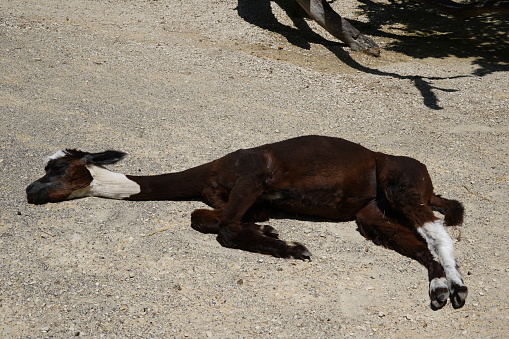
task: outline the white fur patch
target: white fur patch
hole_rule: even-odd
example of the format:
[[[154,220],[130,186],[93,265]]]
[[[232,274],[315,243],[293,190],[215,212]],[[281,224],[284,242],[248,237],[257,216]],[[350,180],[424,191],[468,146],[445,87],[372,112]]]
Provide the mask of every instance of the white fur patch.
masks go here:
[[[102,167],[94,165],[87,165],[87,168],[92,176],[93,180],[88,187],[75,191],[67,198],[70,199],[91,196],[97,196],[115,199],[122,199],[130,197],[132,195],[140,193],[141,189],[137,183],[129,179],[123,174],[110,171]]]
[[[66,154],[64,150],[60,150],[54,153],[54,154],[49,156],[44,159],[44,166],[48,164],[49,162],[49,161],[60,158],[65,156]]]
[[[438,221],[425,223],[422,227],[418,228],[418,232],[423,236],[426,241],[431,252],[437,261],[441,264],[444,269],[447,279],[458,285],[464,286],[460,272],[456,268],[456,262],[454,254],[454,248],[452,240],[444,228],[442,220],[436,220]]]

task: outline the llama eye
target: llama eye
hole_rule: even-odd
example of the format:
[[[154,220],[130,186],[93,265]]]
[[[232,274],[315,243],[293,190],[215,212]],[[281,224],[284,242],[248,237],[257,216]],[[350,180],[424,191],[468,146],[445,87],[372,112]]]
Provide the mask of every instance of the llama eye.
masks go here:
[[[59,174],[63,173],[65,170],[66,166],[62,165],[56,165],[49,169],[52,173]]]

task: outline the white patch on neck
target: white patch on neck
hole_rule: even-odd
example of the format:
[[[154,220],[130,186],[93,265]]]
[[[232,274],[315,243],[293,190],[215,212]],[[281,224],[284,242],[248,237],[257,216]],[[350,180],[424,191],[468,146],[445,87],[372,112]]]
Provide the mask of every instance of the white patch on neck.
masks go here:
[[[49,162],[49,161],[60,158],[65,156],[66,154],[64,150],[60,150],[58,151],[52,155],[45,158],[44,161],[44,166],[48,164]]]
[[[97,196],[114,199],[124,199],[129,197],[132,195],[140,193],[141,189],[137,183],[129,179],[123,174],[110,171],[102,167],[94,165],[87,165],[87,168],[92,176],[93,179],[89,186],[73,192],[68,198],[69,199],[91,196]]]

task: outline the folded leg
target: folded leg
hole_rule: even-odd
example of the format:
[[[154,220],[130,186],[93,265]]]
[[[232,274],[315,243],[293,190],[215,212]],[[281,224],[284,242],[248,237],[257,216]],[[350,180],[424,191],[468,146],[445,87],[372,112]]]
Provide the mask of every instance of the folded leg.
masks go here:
[[[219,234],[219,222],[222,220],[223,208],[213,210],[205,209],[198,209],[192,212],[191,217],[191,227],[196,230],[202,233],[206,233]],[[250,207],[241,220],[244,222],[260,222],[269,220],[270,213],[268,206],[264,203],[256,203]],[[265,229],[264,233],[273,237],[277,237],[277,231],[273,228],[265,224]]]
[[[193,211],[191,215],[191,227],[196,230],[202,233],[206,233],[219,234],[219,222],[221,218],[222,213],[221,209],[212,210],[202,209],[198,209]]]
[[[279,239],[276,231],[272,227],[245,221],[245,217],[247,212],[253,209],[257,200],[262,194],[264,190],[262,181],[256,176],[246,176],[239,179],[231,191],[228,202],[223,207],[218,225],[218,235],[217,239],[222,246],[271,255],[284,258],[309,259],[310,255],[309,251],[301,244],[293,242],[287,242]],[[253,213],[260,219],[259,213]]]
[[[309,259],[311,255],[304,245],[296,242],[289,242],[278,239],[276,234],[273,233],[274,229],[266,225],[260,225],[253,223],[242,223],[234,224],[230,223],[227,228],[222,228],[217,238],[220,244],[225,247],[242,249],[247,251],[271,255],[275,257],[288,258],[292,258],[304,260]]]
[[[219,234],[219,226],[222,216],[222,209],[211,210],[205,209],[197,209],[191,213],[191,227],[196,230],[202,233],[206,233]],[[264,221],[268,220],[268,211],[258,209],[251,211],[251,208],[243,219],[244,222],[259,221]],[[264,234],[275,238],[279,237],[277,231],[272,227],[264,224],[262,232]]]

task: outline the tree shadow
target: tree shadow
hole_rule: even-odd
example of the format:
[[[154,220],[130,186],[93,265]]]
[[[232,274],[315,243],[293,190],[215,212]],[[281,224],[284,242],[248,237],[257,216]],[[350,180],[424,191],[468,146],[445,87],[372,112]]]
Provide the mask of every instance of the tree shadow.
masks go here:
[[[431,83],[436,80],[475,76],[483,76],[491,73],[509,70],[509,42],[506,35],[509,30],[509,21],[502,15],[492,15],[473,18],[466,21],[460,21],[442,14],[423,5],[411,2],[378,3],[371,0],[360,0],[359,13],[367,16],[368,23],[347,19],[363,33],[375,37],[389,38],[392,42],[386,45],[384,49],[401,53],[417,59],[455,57],[472,59],[472,63],[480,67],[471,74],[444,78],[413,75],[409,76],[390,72],[385,72],[362,65],[352,58],[349,52],[345,50],[346,44],[328,40],[312,30],[304,18],[306,13],[292,0],[273,0],[290,18],[296,28],[285,25],[279,22],[272,12],[271,0],[238,0],[237,13],[247,22],[283,36],[292,44],[300,48],[309,49],[311,43],[322,45],[347,65],[362,72],[399,79],[411,80],[420,92],[425,106],[435,110],[441,109],[436,92],[441,91],[453,92],[458,90],[434,87]],[[340,15],[342,9],[335,7]]]
[[[238,0],[238,5],[236,9],[240,17],[251,24],[272,32],[277,33],[285,37],[291,44],[304,49],[310,49],[310,43],[325,44],[337,44],[337,42],[332,42],[325,39],[310,29],[304,18],[306,14],[297,4],[294,0]],[[272,12],[271,2],[273,2],[283,9],[292,21],[296,28],[285,25],[279,22]]]
[[[443,58],[453,56],[459,58],[473,58],[472,63],[480,66],[472,75],[481,76],[495,72],[509,71],[509,57],[507,57],[509,50],[509,16],[501,14],[486,15],[472,18],[464,21],[455,19],[427,6],[410,1],[394,2],[387,4],[378,3],[371,0],[358,0],[361,4],[359,8],[359,12],[367,15],[369,24],[358,28],[367,30],[369,35],[387,37],[395,40],[384,48],[418,58]],[[388,29],[392,33],[387,33]]]

